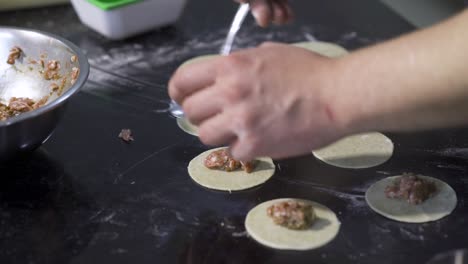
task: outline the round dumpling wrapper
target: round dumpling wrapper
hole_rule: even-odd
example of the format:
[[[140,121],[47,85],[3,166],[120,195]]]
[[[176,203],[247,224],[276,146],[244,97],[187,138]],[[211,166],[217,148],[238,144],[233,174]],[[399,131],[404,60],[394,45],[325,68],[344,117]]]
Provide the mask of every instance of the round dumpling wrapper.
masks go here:
[[[331,165],[342,168],[349,168],[356,169],[373,167],[384,163],[391,158],[394,148],[393,142],[389,138],[382,134],[377,132],[353,135],[346,137],[328,146],[318,150],[313,151],[314,156],[324,162]]]
[[[193,180],[199,184],[207,188],[212,189],[226,191],[238,191],[248,189],[259,185],[265,182],[273,176],[275,172],[275,166],[272,159],[267,157],[257,158],[257,163],[253,172],[248,173],[241,169],[229,172],[205,167],[204,161],[209,154],[215,151],[224,148],[218,148],[205,151],[190,161],[188,168],[188,173]]]
[[[400,176],[402,175],[385,178],[373,184],[366,192],[365,198],[367,203],[372,210],[383,216],[393,220],[409,223],[421,223],[435,221],[440,219],[450,214],[455,209],[457,202],[457,197],[455,192],[447,183],[432,177],[418,175],[419,178],[429,180],[435,183],[437,191],[436,194],[420,204],[416,205],[409,204],[405,199],[395,199],[387,198],[385,194],[386,187],[392,184]]]
[[[198,136],[198,127],[192,124],[189,120],[184,117],[180,117],[182,118],[177,118],[177,124],[181,130],[182,129],[185,132],[189,134],[194,136]]]
[[[259,243],[272,248],[287,250],[309,250],[321,247],[329,243],[336,237],[339,232],[341,224],[334,212],[325,206],[312,201],[299,199],[284,198],[272,200],[260,204],[248,212],[245,222],[245,226],[246,230],[251,237]],[[317,218],[309,229],[301,230],[294,230],[275,224],[272,218],[267,215],[267,208],[276,203],[292,200],[312,204]]]

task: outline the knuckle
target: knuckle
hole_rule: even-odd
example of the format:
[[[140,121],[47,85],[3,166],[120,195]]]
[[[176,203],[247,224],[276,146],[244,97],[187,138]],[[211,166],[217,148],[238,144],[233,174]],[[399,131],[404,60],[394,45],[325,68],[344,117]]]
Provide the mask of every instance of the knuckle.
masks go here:
[[[242,85],[235,83],[240,81],[234,81],[229,85],[227,85],[223,92],[225,99],[226,103],[229,104],[235,104],[242,100],[245,96],[245,94],[242,88]]]

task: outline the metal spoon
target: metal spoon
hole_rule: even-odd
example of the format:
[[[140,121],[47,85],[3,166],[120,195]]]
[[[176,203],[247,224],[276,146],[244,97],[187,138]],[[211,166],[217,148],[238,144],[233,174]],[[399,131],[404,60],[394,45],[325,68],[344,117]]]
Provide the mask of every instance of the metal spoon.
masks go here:
[[[249,6],[248,2],[243,4],[240,4],[232,23],[224,43],[220,51],[220,55],[226,56],[230,54],[232,49],[233,44],[236,36],[249,12]],[[169,106],[169,110],[172,115],[177,118],[181,118],[184,117],[184,113],[180,105],[172,99]]]
[[[243,3],[245,4],[240,4],[240,5],[234,18],[227,36],[225,42],[220,51],[220,54],[225,56],[230,54],[232,49],[233,43],[237,34],[241,27],[245,19],[249,12],[249,4],[247,3]]]

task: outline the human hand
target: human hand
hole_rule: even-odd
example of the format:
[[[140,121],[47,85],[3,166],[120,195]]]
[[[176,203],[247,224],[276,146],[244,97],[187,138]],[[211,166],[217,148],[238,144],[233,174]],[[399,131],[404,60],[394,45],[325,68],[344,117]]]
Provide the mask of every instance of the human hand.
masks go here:
[[[183,66],[177,70],[169,84],[169,95],[182,106],[187,118],[199,127],[199,136],[202,142],[208,145],[229,145],[234,159],[247,160],[261,156],[280,158],[303,154],[329,143],[348,133],[346,123],[342,121],[341,115],[336,115],[334,107],[334,72],[335,60],[324,57],[300,48],[287,45],[269,43],[256,48],[233,53],[229,56],[215,58]]]
[[[287,0],[235,0],[236,2],[243,3],[249,2],[251,7],[252,13],[256,20],[259,25],[263,27],[267,26],[272,22],[276,24],[284,24],[290,22],[293,18],[294,14]]]

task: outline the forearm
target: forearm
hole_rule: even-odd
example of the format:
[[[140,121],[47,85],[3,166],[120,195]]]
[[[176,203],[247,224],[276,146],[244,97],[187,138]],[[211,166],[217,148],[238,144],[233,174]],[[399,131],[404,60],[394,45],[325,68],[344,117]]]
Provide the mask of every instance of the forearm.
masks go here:
[[[359,132],[372,130],[389,131],[408,131],[434,128],[468,123],[468,31],[468,11],[461,14],[443,23],[431,28],[404,36],[400,38],[358,51],[338,61],[336,67],[338,76],[332,76],[335,89],[331,89],[335,93],[330,95],[330,103],[334,108],[334,115],[338,122],[352,132]]]

